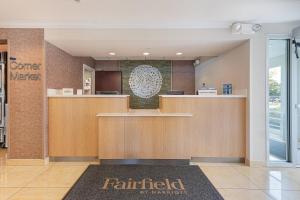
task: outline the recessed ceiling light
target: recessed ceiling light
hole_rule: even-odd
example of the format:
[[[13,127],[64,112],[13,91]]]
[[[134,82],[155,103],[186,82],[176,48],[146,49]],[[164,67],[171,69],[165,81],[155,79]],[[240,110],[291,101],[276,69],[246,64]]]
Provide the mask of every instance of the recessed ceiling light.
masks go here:
[[[114,56],[117,54],[114,52],[110,52],[109,55]]]
[[[144,52],[143,55],[145,56],[149,56],[151,54],[148,52]]]
[[[179,56],[184,54],[181,52],[177,52],[176,55]]]

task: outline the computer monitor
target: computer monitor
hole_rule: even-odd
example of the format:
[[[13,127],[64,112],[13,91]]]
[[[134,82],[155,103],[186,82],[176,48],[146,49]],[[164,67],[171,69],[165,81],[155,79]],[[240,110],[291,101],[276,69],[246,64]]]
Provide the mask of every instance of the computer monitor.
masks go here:
[[[167,95],[184,95],[184,91],[178,90],[169,90],[168,92],[167,90]]]
[[[118,91],[96,91],[96,95],[117,95],[121,93]]]

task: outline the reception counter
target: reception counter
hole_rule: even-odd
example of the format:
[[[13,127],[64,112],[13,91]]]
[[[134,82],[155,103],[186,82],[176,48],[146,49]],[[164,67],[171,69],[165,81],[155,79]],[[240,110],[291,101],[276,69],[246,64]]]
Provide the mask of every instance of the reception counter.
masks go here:
[[[75,95],[73,96],[48,96],[48,115],[49,126],[48,130],[49,136],[49,157],[98,157],[98,135],[97,119],[96,115],[101,112],[105,113],[112,112],[128,112],[129,95],[90,95],[80,96]]]
[[[55,96],[49,97],[49,157],[97,157],[101,159],[188,159],[193,157],[226,158],[245,158],[246,122],[246,100],[245,96],[235,95],[225,96],[167,95],[160,96],[160,109],[156,110],[131,110],[128,108],[129,102],[129,96],[123,95],[114,96],[108,95],[103,96],[85,96],[77,97]]]
[[[169,158],[182,157],[181,155],[177,155],[176,146],[177,144],[173,142],[173,137],[172,128],[168,125],[176,118],[182,119],[192,117],[192,113],[162,113],[157,110],[140,110],[136,111],[132,111],[127,113],[101,113],[97,115],[99,118],[99,159],[156,159]]]
[[[174,120],[172,126],[174,131],[182,141],[178,146],[184,153],[188,153],[188,157],[226,158],[245,158],[246,146],[246,97],[242,95],[229,95],[207,96],[193,96],[189,97],[185,96],[166,96],[160,96],[160,108],[161,112],[189,112],[194,116],[189,119],[184,119],[184,121],[177,119]]]

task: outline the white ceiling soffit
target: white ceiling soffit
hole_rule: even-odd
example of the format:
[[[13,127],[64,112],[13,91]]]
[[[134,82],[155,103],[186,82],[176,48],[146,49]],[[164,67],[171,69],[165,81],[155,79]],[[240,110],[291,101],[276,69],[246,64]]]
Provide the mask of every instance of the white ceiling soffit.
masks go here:
[[[149,1],[137,0],[81,0],[80,3],[72,0],[1,0],[0,27],[31,27],[54,28],[151,28],[227,28],[233,21],[239,21],[261,23],[274,23],[295,21],[300,19],[300,0],[153,0]]]
[[[249,36],[241,35],[232,35],[229,29],[157,29],[85,29],[45,29],[45,40],[46,40],[74,56],[90,56],[98,60],[106,60],[141,59],[145,59],[142,52],[149,52],[150,54],[147,59],[160,59],[183,60],[191,60],[201,56],[215,56],[227,51],[239,45],[249,38]],[[110,56],[108,52],[115,52],[116,56]],[[175,54],[182,51],[183,55],[179,56]]]

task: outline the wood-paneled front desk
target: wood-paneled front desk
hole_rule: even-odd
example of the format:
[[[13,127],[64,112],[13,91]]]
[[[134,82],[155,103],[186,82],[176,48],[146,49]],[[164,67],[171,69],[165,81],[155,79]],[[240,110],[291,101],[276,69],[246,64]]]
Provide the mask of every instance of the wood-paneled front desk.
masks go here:
[[[204,97],[188,95],[178,96],[164,95],[160,96],[160,110],[142,111],[129,110],[128,106],[129,98],[125,95],[113,96],[95,96],[49,97],[49,157],[97,157],[101,159],[188,159],[193,157],[226,158],[245,158],[246,122],[246,98],[243,96],[222,96]]]

